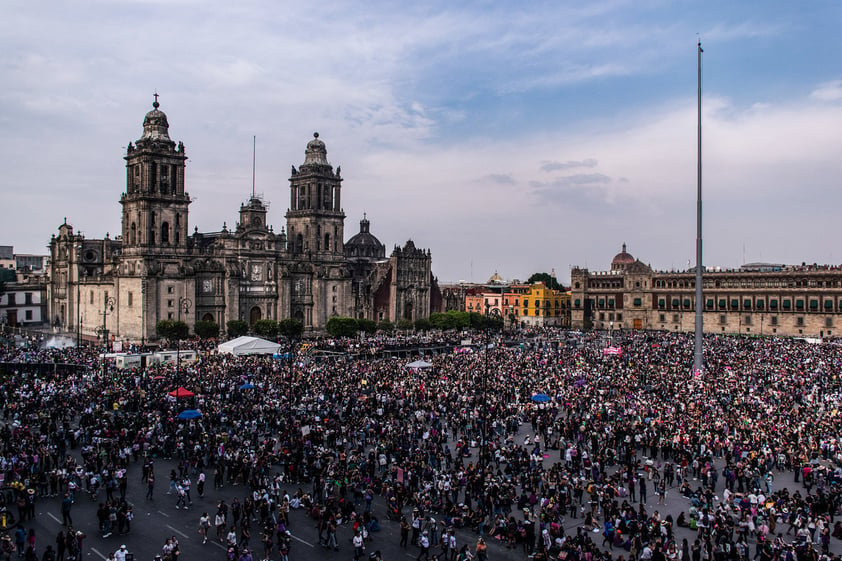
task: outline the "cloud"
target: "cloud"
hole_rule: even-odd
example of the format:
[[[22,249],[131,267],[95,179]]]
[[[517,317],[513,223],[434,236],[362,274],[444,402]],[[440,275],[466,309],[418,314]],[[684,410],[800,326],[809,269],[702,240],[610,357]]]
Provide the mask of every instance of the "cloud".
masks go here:
[[[703,43],[708,42],[721,42],[749,38],[754,38],[774,36],[779,34],[786,28],[781,24],[775,24],[748,22],[742,22],[735,24],[730,24],[720,23],[705,31],[700,34],[700,38]]]
[[[479,179],[478,182],[484,183],[485,182],[493,183],[499,185],[513,185],[517,184],[511,174],[489,174]]]
[[[534,180],[529,183],[533,190],[533,195],[537,196],[540,201],[577,207],[587,206],[595,204],[601,205],[609,202],[608,192],[604,185],[611,183],[611,178],[603,174],[594,173],[592,174],[577,174],[559,177],[550,181],[542,181]]]
[[[821,101],[837,101],[842,100],[842,80],[833,80],[819,85],[810,93],[810,98]]]
[[[596,159],[590,158],[578,161],[569,161],[565,162],[549,161],[542,162],[540,169],[547,172],[583,167],[592,168],[597,166],[598,162]]]

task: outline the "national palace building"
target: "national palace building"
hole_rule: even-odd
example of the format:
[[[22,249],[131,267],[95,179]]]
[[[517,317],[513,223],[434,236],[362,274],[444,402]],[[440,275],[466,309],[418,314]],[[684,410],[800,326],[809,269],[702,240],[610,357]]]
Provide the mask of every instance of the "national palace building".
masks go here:
[[[811,265],[789,266],[757,263],[745,265],[737,270],[705,270],[703,277],[704,331],[708,333],[818,337],[842,335],[842,268],[837,266]],[[683,331],[694,331],[695,305],[695,270],[679,271],[656,271],[627,252],[623,243],[622,251],[613,258],[610,270],[597,272],[575,266],[571,271],[571,326],[575,329],[633,329]]]
[[[358,233],[345,242],[341,170],[328,163],[326,146],[317,133],[306,145],[304,163],[291,169],[288,186],[276,188],[280,194],[289,189],[285,226],[277,233],[270,223],[267,202],[254,194],[240,206],[236,225],[213,232],[190,231],[189,208],[192,201],[187,191],[185,145],[170,139],[168,117],[159,109],[157,95],[152,109],[144,116],[142,137],[128,146],[124,157],[126,170],[125,192],[120,196],[122,233],[117,238],[89,239],[76,232],[66,219],[50,241],[48,301],[50,325],[90,339],[105,330],[114,340],[139,341],[156,338],[156,324],[162,320],[182,320],[192,327],[195,320],[214,321],[224,330],[229,320],[242,320],[252,324],[261,319],[299,318],[308,333],[321,332],[331,316],[346,316],[393,322],[423,318],[440,309],[441,295],[431,269],[431,253],[409,241],[386,256],[386,248],[370,231],[370,222],[364,216]]]

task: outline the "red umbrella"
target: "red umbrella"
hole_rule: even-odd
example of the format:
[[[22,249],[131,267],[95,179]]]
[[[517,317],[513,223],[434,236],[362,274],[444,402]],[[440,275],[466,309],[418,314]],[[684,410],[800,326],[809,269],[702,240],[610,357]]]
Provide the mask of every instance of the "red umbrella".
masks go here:
[[[187,389],[183,387],[178,387],[177,389],[172,391],[168,393],[169,396],[177,398],[180,397],[191,397],[196,395]]]
[[[153,380],[161,380],[165,378],[162,376],[155,376],[154,375]]]

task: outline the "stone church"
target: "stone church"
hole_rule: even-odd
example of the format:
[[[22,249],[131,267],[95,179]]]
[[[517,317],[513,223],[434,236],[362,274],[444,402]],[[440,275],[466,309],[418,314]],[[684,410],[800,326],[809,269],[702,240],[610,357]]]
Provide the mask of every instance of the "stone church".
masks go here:
[[[167,115],[160,110],[157,98],[143,120],[143,136],[126,149],[126,191],[120,196],[122,233],[117,238],[89,239],[82,236],[65,220],[50,241],[49,311],[54,326],[88,339],[107,335],[109,339],[137,342],[156,338],[156,323],[169,319],[186,321],[191,327],[196,320],[215,321],[223,331],[227,321],[295,318],[301,320],[307,333],[323,332],[329,317],[344,316],[394,322],[426,318],[441,307],[441,293],[431,270],[431,253],[408,242],[387,257],[384,245],[370,232],[370,222],[364,216],[359,233],[344,243],[344,212],[341,205],[342,176],[328,161],[326,146],[317,133],[306,145],[304,163],[291,169],[286,225],[278,234],[268,222],[268,205],[254,194],[240,207],[237,225],[214,232],[190,231],[189,214],[191,198],[185,188],[186,151],[183,143],[170,140]]]

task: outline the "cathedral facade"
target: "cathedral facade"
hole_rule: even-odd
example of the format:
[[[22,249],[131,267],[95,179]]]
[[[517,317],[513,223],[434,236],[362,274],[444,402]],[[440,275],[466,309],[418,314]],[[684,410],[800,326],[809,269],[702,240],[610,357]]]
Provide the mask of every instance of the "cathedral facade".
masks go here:
[[[81,236],[65,221],[50,241],[49,310],[53,325],[86,338],[102,337],[135,342],[156,338],[156,324],[162,320],[213,321],[223,329],[229,320],[243,320],[253,325],[257,320],[294,318],[302,321],[306,332],[321,333],[330,317],[343,316],[395,322],[422,318],[439,309],[442,298],[431,269],[431,252],[417,248],[410,241],[387,257],[384,246],[369,232],[370,222],[364,217],[359,233],[344,243],[344,212],[341,205],[342,176],[327,160],[327,148],[316,132],[306,146],[304,163],[291,169],[286,225],[277,234],[269,223],[267,205],[256,195],[240,206],[236,227],[206,234],[189,228],[190,197],[185,187],[185,146],[170,139],[168,120],[156,101],[143,120],[143,136],[126,149],[126,189],[119,199],[122,207],[121,234],[118,238],[88,239]]]

